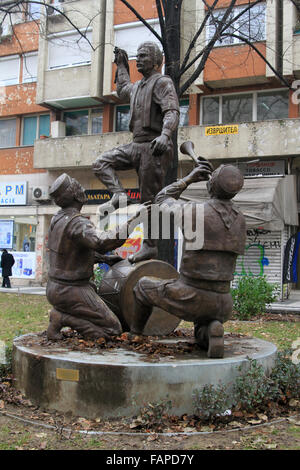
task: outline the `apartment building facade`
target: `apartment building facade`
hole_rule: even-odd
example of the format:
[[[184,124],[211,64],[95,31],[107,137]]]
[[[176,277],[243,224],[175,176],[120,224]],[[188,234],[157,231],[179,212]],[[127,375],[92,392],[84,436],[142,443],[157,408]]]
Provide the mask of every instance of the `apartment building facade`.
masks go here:
[[[28,197],[21,205],[0,204],[0,219],[6,221],[14,217],[13,249],[22,252],[28,240],[35,268],[27,282],[43,283],[46,279],[46,242],[49,223],[57,208],[49,201],[48,187],[60,173],[66,172],[78,179],[88,192],[89,202],[82,211],[96,223],[98,205],[109,198],[109,194],[92,172],[91,166],[99,154],[116,146],[130,142],[131,136],[128,130],[129,105],[117,99],[114,80],[113,48],[118,46],[128,51],[131,79],[135,81],[140,78],[135,66],[135,57],[138,44],[145,40],[156,40],[140,21],[118,0],[71,0],[54,3],[55,10],[38,11],[39,27],[26,14],[16,22],[15,31],[23,31],[21,51],[15,34],[0,42],[0,58],[10,72],[1,77],[2,84],[0,129],[3,135],[0,151],[1,185],[11,186],[20,192],[21,182]],[[247,34],[256,47],[256,52],[234,35],[216,44],[202,73],[180,100],[181,111],[178,144],[190,139],[194,143],[195,151],[211,161],[215,166],[228,162],[238,165],[245,174],[245,188],[236,200],[247,216],[248,238],[245,256],[239,259],[236,275],[266,274],[270,280],[281,283],[284,260],[284,250],[288,239],[298,228],[297,188],[300,165],[299,106],[292,91],[280,82],[273,69],[280,70],[288,85],[300,78],[298,19],[295,6],[288,0],[265,0],[251,10],[248,20],[233,26]],[[202,2],[190,0],[183,2],[182,27],[182,54],[199,27],[206,12]],[[159,24],[154,1],[142,2],[135,0],[131,4],[159,31]],[[134,170],[120,173],[124,187],[137,196],[138,181]],[[178,177],[185,175],[192,167],[192,160],[180,153]],[[214,23],[212,19],[203,30],[199,43],[208,41],[214,31]],[[202,184],[192,188],[187,196],[204,200],[206,195]],[[215,21],[229,2],[224,0],[215,14]],[[240,0],[234,12],[235,16],[249,1]],[[86,35],[87,41],[80,36],[80,31]]]

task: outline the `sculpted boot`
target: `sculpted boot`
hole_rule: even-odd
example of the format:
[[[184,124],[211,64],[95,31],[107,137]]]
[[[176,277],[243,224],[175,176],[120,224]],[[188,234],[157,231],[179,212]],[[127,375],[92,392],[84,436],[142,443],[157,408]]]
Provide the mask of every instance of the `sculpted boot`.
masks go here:
[[[207,351],[207,358],[223,358],[224,354],[224,331],[223,324],[216,320],[211,322],[208,326],[202,326],[195,323],[194,330],[195,339],[201,348]]]
[[[208,326],[207,333],[208,331],[208,351],[207,356],[210,358],[223,358],[224,354],[224,328],[222,324],[218,321],[212,321]]]
[[[47,331],[47,338],[50,340],[57,340],[62,339],[63,335],[59,332],[64,325],[63,324],[63,315],[58,311],[54,309],[53,309],[50,314],[50,320]]]

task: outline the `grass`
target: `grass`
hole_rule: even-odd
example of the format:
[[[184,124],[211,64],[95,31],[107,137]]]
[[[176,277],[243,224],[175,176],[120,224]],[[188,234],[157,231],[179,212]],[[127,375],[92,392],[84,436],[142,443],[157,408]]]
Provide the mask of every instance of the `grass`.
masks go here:
[[[50,306],[45,296],[36,295],[32,295],[0,293],[0,340],[4,341],[8,347],[11,347],[13,338],[22,334],[33,332],[44,331],[48,326]],[[300,337],[300,322],[276,321],[263,321],[263,316],[260,320],[252,321],[227,321],[224,326],[226,332],[245,334],[272,342],[280,349],[285,349],[290,348],[293,342]],[[184,327],[193,327],[192,323],[186,322],[179,324]]]
[[[24,334],[37,331],[42,331],[46,329],[49,321],[49,311],[51,307],[45,296],[32,295],[0,293],[0,340],[4,341],[8,347],[11,347],[14,337]]]
[[[276,321],[263,321],[263,319],[256,321],[227,321],[224,326],[226,332],[237,333],[244,334],[262,339],[273,343],[281,350],[291,348],[293,342],[300,337],[300,322]]]

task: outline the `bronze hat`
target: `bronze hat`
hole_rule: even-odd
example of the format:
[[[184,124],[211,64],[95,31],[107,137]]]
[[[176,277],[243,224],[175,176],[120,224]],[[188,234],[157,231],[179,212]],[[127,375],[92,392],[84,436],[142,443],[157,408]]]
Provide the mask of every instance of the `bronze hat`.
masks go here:
[[[50,196],[52,197],[56,197],[64,193],[66,189],[70,186],[72,182],[72,178],[68,175],[64,173],[58,177],[51,186],[49,192]]]
[[[236,194],[242,189],[244,181],[243,175],[238,168],[232,165],[228,164],[229,165],[222,165],[213,172],[210,182],[213,186],[216,184],[217,188],[221,190],[223,194],[233,197]]]

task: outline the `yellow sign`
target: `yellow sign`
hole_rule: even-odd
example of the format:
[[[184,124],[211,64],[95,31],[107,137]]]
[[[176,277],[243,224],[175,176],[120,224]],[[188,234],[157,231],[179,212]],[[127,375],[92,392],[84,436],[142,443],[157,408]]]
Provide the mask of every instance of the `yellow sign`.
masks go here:
[[[225,125],[221,126],[214,126],[206,127],[205,130],[205,135],[208,136],[223,135],[234,134],[238,134],[238,125]]]
[[[56,371],[56,377],[58,380],[73,381],[79,381],[79,370],[67,369],[57,368]]]

